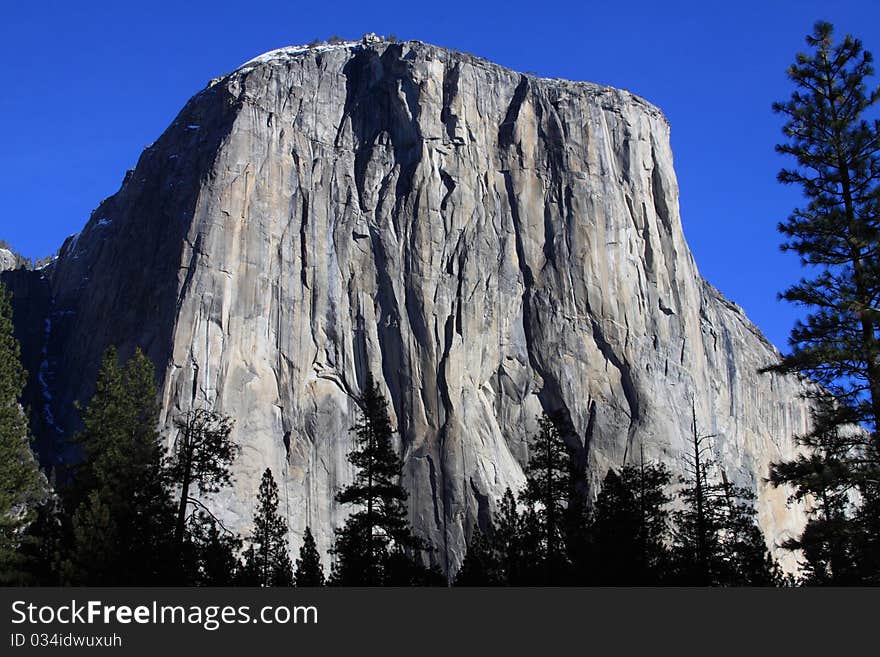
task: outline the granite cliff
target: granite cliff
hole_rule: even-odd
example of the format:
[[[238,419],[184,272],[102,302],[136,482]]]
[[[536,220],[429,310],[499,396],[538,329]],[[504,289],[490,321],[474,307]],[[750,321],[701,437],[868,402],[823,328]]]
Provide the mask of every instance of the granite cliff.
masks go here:
[[[116,194],[103,202],[80,233],[66,240],[55,263],[30,275],[34,315],[26,320],[40,338],[26,350],[38,363],[31,385],[51,458],[64,458],[64,439],[76,424],[73,401],[88,399],[102,349],[115,343],[125,355],[139,345],[157,365],[165,427],[180,410],[207,403],[236,418],[235,439],[242,447],[232,486],[212,503],[231,526],[247,530],[260,473],[268,465],[278,480],[295,547],[308,524],[325,551],[344,515],[333,494],[353,476],[346,455],[352,446],[353,398],[371,371],[388,397],[404,460],[412,523],[438,548],[435,557],[445,569],[458,567],[473,522],[485,522],[505,488],[521,485],[529,437],[543,408],[571,418],[594,489],[606,472],[644,454],[682,472],[694,405],[701,432],[716,435],[711,446],[727,477],[758,492],[759,520],[772,545],[797,532],[803,518],[763,481],[770,461],[794,453],[792,435],[805,429],[809,416],[798,379],[756,373],[778,355],[744,313],[702,279],[683,236],[667,121],[658,109],[632,93],[593,84],[531,77],[468,55],[418,43],[365,42],[268,52],[213,82],[191,99],[165,133],[145,151]]]

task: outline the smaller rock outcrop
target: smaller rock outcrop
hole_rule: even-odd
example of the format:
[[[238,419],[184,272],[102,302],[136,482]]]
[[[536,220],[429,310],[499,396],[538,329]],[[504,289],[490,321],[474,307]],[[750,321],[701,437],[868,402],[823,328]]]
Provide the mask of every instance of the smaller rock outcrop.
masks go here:
[[[0,248],[0,271],[8,271],[16,268],[18,259],[9,249]]]

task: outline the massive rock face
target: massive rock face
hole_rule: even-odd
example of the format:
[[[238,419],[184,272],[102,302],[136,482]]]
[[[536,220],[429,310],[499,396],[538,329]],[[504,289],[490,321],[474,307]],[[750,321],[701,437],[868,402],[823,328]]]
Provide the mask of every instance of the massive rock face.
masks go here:
[[[235,439],[242,447],[233,487],[211,502],[228,524],[247,530],[260,473],[269,466],[277,477],[294,547],[308,524],[325,550],[346,513],[333,496],[354,474],[348,461],[357,395],[371,371],[388,397],[403,456],[412,522],[438,549],[434,556],[444,568],[456,569],[473,523],[486,522],[504,488],[521,485],[529,437],[543,408],[571,417],[594,492],[606,470],[636,458],[661,459],[681,473],[691,431],[692,409],[727,477],[759,492],[759,520],[772,545],[797,532],[802,520],[765,481],[769,461],[794,453],[792,435],[807,428],[808,414],[797,379],[756,373],[778,355],[744,314],[700,277],[682,233],[667,121],[655,107],[631,93],[592,84],[532,78],[476,58],[416,42],[354,44],[273,51],[214,81],[191,100],[161,138],[145,151],[117,194],[102,203],[81,233],[68,239],[51,268],[51,319],[47,345],[48,410],[60,435],[76,426],[71,402],[88,397],[102,349],[116,343],[124,355],[141,346],[158,366],[165,427],[179,411],[207,403],[236,418]]]

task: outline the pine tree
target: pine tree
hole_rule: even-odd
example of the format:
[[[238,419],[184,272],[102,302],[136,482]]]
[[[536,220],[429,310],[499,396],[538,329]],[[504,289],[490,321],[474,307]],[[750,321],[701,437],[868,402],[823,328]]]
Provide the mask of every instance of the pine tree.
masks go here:
[[[720,584],[720,565],[722,561],[722,551],[720,539],[721,523],[718,500],[724,492],[711,481],[710,468],[714,468],[714,462],[707,457],[708,447],[705,442],[714,436],[702,435],[698,432],[695,409],[692,409],[693,415],[691,445],[691,453],[685,456],[685,460],[688,476],[681,479],[682,486],[678,495],[682,507],[673,513],[675,528],[673,533],[677,583],[686,585],[707,586]]]
[[[750,490],[730,484],[723,472],[718,476],[716,463],[707,456],[708,448],[706,441],[712,437],[699,434],[694,410],[693,420],[692,451],[686,461],[690,476],[681,480],[683,485],[678,494],[681,508],[673,513],[674,523],[673,538],[674,584],[694,586],[776,586],[782,583],[781,571],[767,550],[763,535],[755,521],[754,494]]]
[[[54,485],[50,481],[50,493],[44,502],[37,508],[35,518],[27,530],[21,546],[22,555],[25,561],[24,571],[28,574],[24,584],[42,586],[62,586],[65,582],[63,566],[68,547],[69,519],[65,516],[60,497],[54,490]]]
[[[639,526],[636,541],[639,551],[636,562],[636,578],[640,584],[659,584],[665,582],[670,566],[670,556],[667,547],[669,540],[669,512],[667,506],[672,500],[667,491],[672,479],[671,472],[661,463],[645,463],[643,454],[639,464],[625,467],[621,474],[622,482],[634,492]]]
[[[564,514],[564,546],[569,564],[568,571],[568,585],[591,585],[593,568],[591,525],[592,521],[592,510],[588,500],[588,486],[586,476],[586,463],[577,461],[572,457],[571,487]]]
[[[238,447],[231,442],[230,436],[233,425],[233,419],[209,409],[191,409],[178,417],[175,421],[178,432],[168,464],[169,479],[180,489],[174,540],[181,549],[184,542],[188,507],[195,505],[205,511],[201,502],[189,496],[194,485],[201,494],[214,493],[231,483],[230,466],[238,451]]]
[[[666,545],[669,540],[668,513],[667,506],[671,500],[666,491],[672,478],[669,472],[662,464],[641,463],[637,465],[627,465],[618,473],[612,469],[608,471],[593,508],[590,536],[592,540],[592,583],[608,585],[657,585],[664,582],[669,568],[669,556]]]
[[[635,500],[631,492],[623,483],[617,471],[612,468],[606,474],[591,513],[591,533],[595,583],[620,585],[626,583],[638,552],[637,544],[633,539],[638,529],[638,519]]]
[[[773,483],[794,485],[800,498],[807,488],[827,493],[828,499],[818,501],[822,510],[813,514],[802,536],[788,545],[804,552],[806,579],[816,583],[848,583],[880,580],[873,552],[857,554],[852,551],[872,545],[871,518],[843,498],[854,489],[868,510],[876,508],[880,492],[880,451],[878,433],[880,417],[880,344],[877,339],[880,313],[880,121],[865,118],[880,98],[880,88],[868,85],[873,59],[858,39],[848,36],[834,44],[832,24],[818,21],[807,41],[811,53],[799,53],[787,74],[797,88],[787,102],[774,103],[774,110],[785,117],[783,132],[788,141],[777,146],[778,152],[794,157],[797,167],[780,171],[780,182],[800,186],[809,202],[796,210],[779,228],[786,240],[781,248],[796,252],[812,276],[790,287],[780,296],[809,310],[806,320],[795,325],[790,338],[791,352],[768,370],[806,375],[818,384],[809,395],[817,401],[812,433],[799,439],[815,455],[776,465]],[[861,425],[866,431],[839,430],[848,425]],[[822,461],[827,454],[834,454],[830,463]]]
[[[467,551],[454,581],[455,586],[494,586],[502,583],[499,579],[499,562],[492,543],[475,523]]]
[[[833,45],[831,24],[819,21],[807,42],[814,52],[800,55],[787,73],[798,88],[787,102],[774,104],[774,110],[787,118],[782,131],[790,141],[777,145],[778,152],[795,157],[798,168],[781,170],[778,178],[782,183],[799,185],[810,202],[778,227],[786,239],[782,250],[793,250],[817,273],[813,279],[800,281],[781,296],[814,311],[791,332],[791,351],[774,370],[805,373],[833,394],[839,404],[824,411],[838,414],[837,423],[859,420],[873,429],[880,414],[880,364],[877,339],[880,287],[878,252],[880,245],[880,121],[867,122],[863,116],[880,98],[880,89],[866,90],[866,79],[873,74],[872,59],[859,40],[847,35],[841,43]]]
[[[186,540],[184,546],[186,584],[193,586],[231,586],[237,583],[239,564],[236,554],[240,551],[242,542],[239,537],[223,528],[212,515],[203,511],[190,516],[187,521]]]
[[[343,528],[336,530],[336,541],[332,551],[335,558],[332,579],[335,584],[343,585],[378,586],[413,578],[418,579],[425,575],[416,562],[417,554],[427,547],[413,535],[407,521],[406,501],[408,492],[399,484],[403,464],[391,445],[393,432],[387,410],[387,403],[377,384],[368,376],[362,396],[357,400],[361,417],[354,429],[356,436],[356,447],[347,457],[357,469],[354,481],[336,495],[338,503],[354,505],[357,509],[348,518]]]
[[[278,488],[271,471],[268,467],[263,474],[259,490],[254,518],[254,527],[248,540],[249,546],[245,556],[245,571],[251,579],[248,584],[253,586],[270,587],[293,586],[293,570],[289,555],[289,546],[287,538],[287,523],[278,513]]]
[[[634,539],[637,533],[639,524],[635,500],[631,492],[624,486],[618,473],[610,468],[605,477],[592,510],[592,521],[591,525],[593,578],[596,584],[605,585],[622,585],[627,584],[638,554],[638,548]]]
[[[246,547],[242,553],[242,557],[235,571],[234,578],[234,586],[250,587],[259,586],[260,576],[260,571],[256,549],[253,544],[245,541]]]
[[[813,585],[836,585],[855,584],[861,581],[860,570],[870,570],[872,550],[860,551],[863,561],[862,567],[857,562],[854,540],[854,525],[867,523],[853,523],[853,516],[859,513],[856,493],[856,482],[852,476],[853,445],[850,434],[851,428],[833,426],[820,427],[822,420],[834,412],[822,407],[836,403],[830,395],[815,399],[817,407],[814,411],[814,429],[797,439],[804,449],[795,459],[771,464],[770,481],[774,486],[788,485],[793,491],[788,501],[804,503],[808,514],[808,521],[801,535],[786,542],[783,547],[799,551],[802,556],[800,564],[803,583]],[[868,497],[863,505],[869,509],[873,498]],[[867,535],[877,535],[868,528]]]
[[[764,536],[756,522],[755,495],[751,490],[731,484],[726,477],[722,477],[722,489],[724,494],[722,504],[722,550],[725,569],[723,573],[723,583],[732,586],[781,586],[783,579],[782,571],[766,547]]]
[[[859,579],[859,583],[863,585],[876,586],[880,585],[880,493],[877,489],[878,483],[866,484],[861,503],[854,514],[853,524],[857,529],[852,538],[852,551],[857,561]]]
[[[533,546],[535,531],[527,531],[524,514],[519,511],[516,498],[510,488],[506,488],[493,517],[492,546],[498,561],[498,584],[509,586],[525,585],[535,579],[533,571],[535,567],[534,553],[528,550]]]
[[[387,561],[387,554],[377,553],[374,543],[372,551],[367,547],[370,543],[368,526],[361,517],[347,519],[344,527],[335,531],[335,541],[331,550],[333,558],[330,581],[331,585],[344,586],[379,586],[385,583],[384,574],[381,568]]]
[[[82,414],[84,428],[76,440],[83,450],[84,459],[77,469],[78,477],[71,496],[76,508],[73,518],[73,547],[69,569],[76,583],[91,585],[142,585],[174,582],[178,576],[174,548],[170,538],[173,534],[173,507],[163,464],[163,452],[157,427],[159,410],[152,363],[138,350],[122,367],[118,366],[116,349],[111,348],[105,353],[94,396]]]
[[[561,424],[558,419],[545,414],[539,418],[539,432],[530,444],[529,462],[526,468],[526,486],[521,495],[522,500],[532,512],[537,529],[540,533],[538,557],[541,561],[544,569],[543,581],[547,584],[565,582],[569,567],[565,546],[565,527],[566,511],[574,486],[572,479],[573,468],[571,452],[560,431]]]
[[[26,529],[35,517],[35,510],[47,496],[47,483],[39,468],[30,446],[27,420],[19,401],[26,382],[26,375],[19,358],[20,352],[19,345],[13,334],[11,297],[0,283],[0,583],[20,582],[24,576],[22,572],[21,543]]]
[[[298,587],[317,587],[324,586],[325,580],[322,563],[310,527],[306,527],[303,538],[303,544],[300,549],[299,557],[296,561],[295,578],[295,585]]]

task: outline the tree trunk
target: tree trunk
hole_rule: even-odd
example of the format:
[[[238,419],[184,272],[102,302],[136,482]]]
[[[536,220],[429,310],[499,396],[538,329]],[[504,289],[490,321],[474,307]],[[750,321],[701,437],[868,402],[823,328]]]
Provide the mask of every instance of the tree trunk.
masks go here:
[[[186,515],[186,511],[188,504],[188,493],[190,485],[192,462],[191,444],[192,436],[192,420],[188,421],[184,436],[184,443],[182,453],[184,460],[184,474],[181,483],[181,494],[179,502],[176,526],[175,529],[175,542],[180,549],[182,547],[185,527]]]
[[[696,420],[695,405],[692,409],[693,417],[693,440],[696,478],[695,476],[695,493],[697,509],[697,559],[701,584],[709,584],[709,568],[707,556],[705,511],[704,506],[702,473],[700,459],[699,439]]]
[[[853,277],[856,290],[856,297],[863,344],[863,354],[866,364],[866,374],[871,400],[875,440],[878,433],[878,422],[880,422],[880,368],[874,322],[869,313],[871,302],[871,296],[866,280],[861,245],[850,240],[850,258],[853,265]],[[841,194],[843,199],[848,231],[851,238],[857,234],[857,223],[852,188],[852,180],[849,165],[843,151],[843,136],[839,129],[835,129],[833,138],[838,170],[841,175]],[[833,86],[830,72],[831,66],[826,53],[823,53],[826,69],[825,90],[832,116],[837,125],[839,117],[839,109],[834,101]]]

